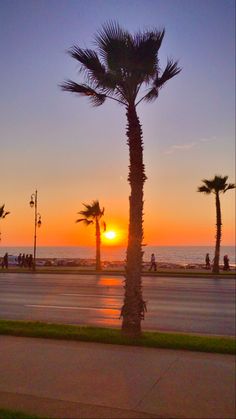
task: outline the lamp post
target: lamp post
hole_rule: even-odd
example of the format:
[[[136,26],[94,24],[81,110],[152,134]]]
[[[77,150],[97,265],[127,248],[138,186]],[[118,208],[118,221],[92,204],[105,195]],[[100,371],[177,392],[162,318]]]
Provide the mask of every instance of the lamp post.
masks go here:
[[[36,253],[37,235],[37,227],[39,228],[41,225],[42,224],[41,219],[41,215],[37,212],[38,198],[38,194],[37,189],[31,196],[30,204],[31,208],[34,208],[35,210],[34,223],[34,245],[33,264],[33,271],[37,270],[36,269]]]

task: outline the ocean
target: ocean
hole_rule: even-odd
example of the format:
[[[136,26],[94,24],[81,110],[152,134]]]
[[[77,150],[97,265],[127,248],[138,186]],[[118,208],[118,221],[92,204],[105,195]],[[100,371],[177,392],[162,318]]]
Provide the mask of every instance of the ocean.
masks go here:
[[[154,253],[157,262],[176,263],[178,264],[205,263],[205,257],[206,253],[209,253],[211,261],[214,256],[214,246],[144,246],[144,261],[150,261],[151,254]],[[93,247],[78,246],[70,247],[45,247],[39,246],[37,249],[37,258],[53,258],[62,259],[66,258],[71,259],[79,258],[84,259],[95,259],[95,248]],[[101,257],[103,261],[122,261],[125,259],[126,251],[126,247],[110,246],[101,247]],[[32,247],[8,247],[0,246],[0,256],[3,256],[7,251],[9,255],[17,256],[20,253],[28,254],[33,253]],[[236,265],[236,252],[234,246],[222,246],[221,251],[220,262],[223,263],[223,256],[227,253],[231,265]]]

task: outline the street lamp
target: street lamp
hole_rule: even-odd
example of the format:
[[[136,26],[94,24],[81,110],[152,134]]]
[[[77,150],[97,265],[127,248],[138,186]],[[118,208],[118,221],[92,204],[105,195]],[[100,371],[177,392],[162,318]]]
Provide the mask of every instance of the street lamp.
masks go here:
[[[33,269],[35,272],[36,268],[36,252],[37,234],[37,226],[38,228],[42,225],[41,216],[37,211],[38,198],[38,194],[37,190],[31,195],[30,206],[30,207],[35,209],[34,226],[34,246],[33,265]]]

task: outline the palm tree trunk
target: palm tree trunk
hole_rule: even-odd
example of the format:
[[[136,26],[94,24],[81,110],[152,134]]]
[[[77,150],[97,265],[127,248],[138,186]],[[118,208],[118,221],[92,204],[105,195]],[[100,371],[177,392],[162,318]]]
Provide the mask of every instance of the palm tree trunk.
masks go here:
[[[96,252],[96,271],[101,271],[101,264],[100,247],[101,243],[100,228],[99,222],[97,218],[96,219]]]
[[[220,252],[221,232],[221,224],[222,226],[221,217],[221,212],[220,203],[219,194],[217,191],[216,196],[216,237],[215,254],[212,272],[218,274],[219,274],[219,266]]]
[[[127,117],[128,121],[127,132],[130,162],[128,180],[131,187],[131,194],[129,198],[130,205],[129,220],[129,226],[125,281],[125,291],[124,304],[121,311],[121,316],[123,317],[122,330],[125,334],[132,336],[138,336],[141,332],[141,321],[144,317],[144,312],[146,308],[142,295],[141,273],[142,267],[142,258],[143,254],[142,250],[143,230],[143,187],[146,179],[143,161],[143,146],[141,125],[137,116],[135,105],[130,105],[127,109]]]

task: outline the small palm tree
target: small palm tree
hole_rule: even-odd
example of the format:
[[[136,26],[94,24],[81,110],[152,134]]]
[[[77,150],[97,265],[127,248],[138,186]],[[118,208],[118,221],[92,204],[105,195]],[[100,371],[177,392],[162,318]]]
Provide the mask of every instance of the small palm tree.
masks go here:
[[[79,84],[69,79],[61,85],[62,90],[88,97],[94,106],[100,106],[108,99],[113,100],[125,107],[127,120],[127,129],[126,133],[128,140],[130,165],[128,178],[131,188],[131,193],[129,199],[130,208],[129,213],[129,226],[125,281],[125,293],[124,304],[121,311],[123,317],[122,330],[129,335],[139,335],[141,331],[141,321],[144,317],[145,305],[142,295],[142,289],[141,276],[142,268],[143,214],[143,189],[146,178],[143,160],[143,151],[142,128],[137,113],[137,106],[142,102],[151,102],[157,99],[160,90],[167,82],[181,71],[173,60],[169,60],[164,70],[160,68],[158,54],[166,30],[149,30],[137,33],[133,35],[119,26],[116,22],[109,22],[102,27],[95,37],[95,45],[98,50],[83,49],[75,45],[69,50],[69,54],[80,63],[85,79],[85,83]]]
[[[3,206],[0,206],[0,219],[3,219],[9,214],[11,213],[7,211],[6,213],[5,209],[4,211],[5,205],[1,205]],[[0,232],[0,242],[1,240],[1,230]]]
[[[220,197],[220,193],[225,193],[227,190],[235,188],[235,184],[231,183],[227,184],[228,175],[223,177],[219,175],[215,175],[215,177],[210,180],[204,179],[201,181],[205,184],[199,187],[198,186],[198,191],[207,194],[215,193],[216,215],[216,234],[215,255],[214,260],[213,267],[212,271],[217,274],[219,273],[220,246],[222,231],[221,233],[222,219],[221,214]]]
[[[86,209],[79,212],[77,213],[81,215],[85,218],[78,219],[77,218],[76,223],[81,222],[85,223],[86,225],[87,226],[91,224],[95,224],[96,246],[96,271],[101,271],[101,254],[100,250],[101,244],[101,218],[103,217],[105,208],[101,209],[100,207],[99,200],[94,200],[91,205],[87,204],[83,204],[85,208]],[[106,226],[105,222],[102,222],[103,229],[104,231],[106,230]]]

